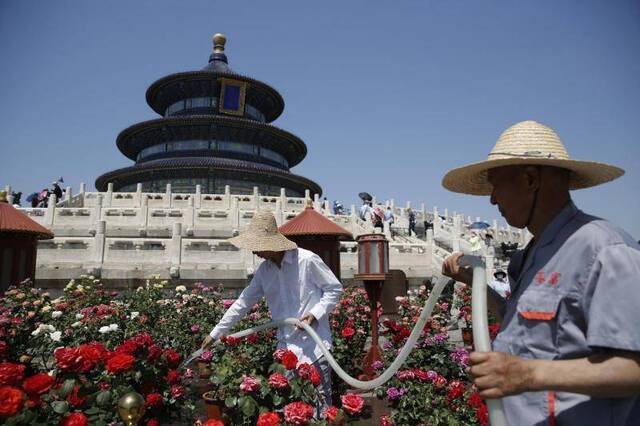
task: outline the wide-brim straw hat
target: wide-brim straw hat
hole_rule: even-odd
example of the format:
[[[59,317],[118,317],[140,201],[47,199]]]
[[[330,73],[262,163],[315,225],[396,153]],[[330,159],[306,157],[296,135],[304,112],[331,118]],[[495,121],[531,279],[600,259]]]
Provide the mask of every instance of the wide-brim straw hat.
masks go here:
[[[552,166],[570,170],[569,189],[573,190],[591,187],[616,179],[624,174],[624,170],[618,167],[598,162],[575,160],[570,159],[568,154],[558,135],[553,129],[534,121],[523,121],[512,126],[503,132],[485,161],[471,164],[451,170],[444,177],[442,183],[446,189],[455,192],[473,195],[491,195],[492,187],[487,178],[487,171],[494,168],[515,165],[535,165]]]
[[[279,232],[275,218],[272,212],[268,210],[263,210],[256,213],[244,232],[239,235],[228,240],[232,244],[238,248],[245,249],[252,251],[284,251],[297,248],[296,243],[288,239]]]

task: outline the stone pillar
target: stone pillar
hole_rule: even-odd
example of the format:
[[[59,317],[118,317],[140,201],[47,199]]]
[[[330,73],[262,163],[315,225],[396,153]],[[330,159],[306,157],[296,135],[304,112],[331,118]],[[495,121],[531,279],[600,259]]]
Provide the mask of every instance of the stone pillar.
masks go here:
[[[224,201],[224,208],[227,210],[231,208],[231,203],[232,205],[231,198],[230,187],[229,185],[225,185],[225,190],[223,199]]]
[[[113,190],[113,183],[108,183],[107,190],[105,197],[103,201],[103,206],[108,207],[110,207],[112,202]]]
[[[195,211],[194,205],[195,201],[193,196],[190,196],[188,200],[188,206],[185,213],[184,220],[185,231],[188,236],[192,236],[194,231]]]
[[[395,199],[392,198],[390,201],[389,206],[390,206],[393,211],[395,207]]]
[[[281,187],[280,190],[280,196],[281,208],[282,210],[286,210],[287,206],[287,199],[286,192],[285,188]]]
[[[201,190],[201,185],[199,184],[197,184],[195,189],[194,202],[194,206],[196,209],[200,209],[201,207],[201,201],[202,197]]]
[[[70,186],[67,186],[65,189],[64,195],[64,199],[67,203],[66,204],[67,207],[74,207],[71,205],[72,201],[72,190]]]
[[[52,194],[49,196],[47,209],[45,213],[45,223],[44,225],[50,229],[53,227],[56,205],[57,200],[55,194]]]
[[[259,191],[257,186],[254,186],[253,189],[253,193],[252,208],[256,210],[258,210],[260,205],[260,196]]]
[[[350,216],[358,216],[356,208],[357,207],[353,204],[351,204],[350,209]]]
[[[80,185],[79,192],[80,202],[79,207],[85,207],[85,202],[86,186],[84,182],[81,182]]]
[[[106,221],[102,220],[98,220],[96,223],[96,232],[94,236],[94,253],[92,261],[98,265],[101,268],[104,261],[104,257],[106,237]]]
[[[280,226],[284,223],[284,216],[282,208],[282,204],[281,199],[277,199],[275,205],[275,210],[274,215],[276,219],[277,225]]]
[[[324,215],[326,216],[333,213],[332,209],[330,208],[330,204],[329,200],[326,200],[325,198],[323,207],[324,211]]]
[[[390,225],[389,222],[385,221],[383,223],[383,228],[385,236],[388,239],[386,240],[393,241],[390,229]]]
[[[493,278],[493,273],[495,272],[494,257],[494,252],[492,251],[487,251],[487,253],[484,257],[485,261],[485,267],[487,283],[488,283],[492,282]]]
[[[139,226],[140,224],[139,233],[142,237],[147,235],[148,221],[149,212],[148,203],[148,198],[146,194],[141,199],[140,215],[139,220]]]
[[[452,236],[452,251],[455,252],[460,251],[460,245],[461,223],[460,216],[454,216],[453,219],[454,223],[453,224],[451,238]]]
[[[309,189],[305,189],[305,191],[304,196],[305,200],[311,199],[310,191]]]
[[[95,201],[94,210],[93,216],[94,216],[93,220],[95,225],[96,230],[98,226],[98,222],[102,220],[102,209],[104,200],[102,194],[98,194]]]
[[[164,207],[167,208],[171,208],[172,206],[172,188],[170,183],[169,182],[166,186],[164,201]]]
[[[448,221],[449,217],[448,207],[444,209],[444,214],[443,214],[445,219],[443,220],[446,222]]]
[[[179,267],[181,262],[181,253],[182,231],[182,223],[178,222],[174,222],[172,229],[172,235],[171,242],[169,250],[170,264],[173,267]]]
[[[232,204],[229,212],[229,216],[231,221],[231,225],[232,229],[237,229],[239,232],[240,228],[240,220],[239,201],[238,197],[233,197]]]
[[[143,199],[142,190],[142,183],[137,183],[136,186],[136,193],[135,197],[137,197],[139,206],[142,206],[142,197]]]
[[[321,212],[321,208],[319,198],[319,194],[315,193],[317,194],[314,194],[314,198],[313,207],[315,211],[319,213]]]

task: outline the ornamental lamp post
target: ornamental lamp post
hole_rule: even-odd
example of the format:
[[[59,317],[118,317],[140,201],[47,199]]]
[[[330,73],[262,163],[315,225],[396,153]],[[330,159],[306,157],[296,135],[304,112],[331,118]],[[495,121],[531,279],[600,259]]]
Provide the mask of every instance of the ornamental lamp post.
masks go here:
[[[371,380],[377,376],[373,364],[377,361],[382,361],[382,352],[378,343],[378,310],[377,308],[380,298],[384,281],[390,278],[389,269],[389,245],[383,234],[365,234],[357,237],[358,249],[358,273],[354,275],[354,279],[363,281],[369,299],[371,320],[371,347],[363,360],[361,380]]]

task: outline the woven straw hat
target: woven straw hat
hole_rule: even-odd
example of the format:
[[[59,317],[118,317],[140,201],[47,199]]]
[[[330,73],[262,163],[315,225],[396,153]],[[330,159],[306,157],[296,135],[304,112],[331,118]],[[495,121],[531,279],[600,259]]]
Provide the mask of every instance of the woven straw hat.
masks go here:
[[[523,121],[512,126],[503,132],[485,161],[475,163],[451,170],[444,177],[442,183],[444,187],[450,191],[474,195],[491,195],[492,188],[487,178],[487,170],[494,168],[512,165],[536,165],[553,166],[570,170],[569,189],[575,190],[595,186],[616,179],[624,174],[624,170],[615,166],[589,161],[571,160],[559,137],[553,129],[534,121]]]
[[[288,239],[279,232],[275,218],[272,212],[268,210],[263,210],[257,212],[244,232],[238,236],[227,240],[238,248],[245,249],[252,251],[284,251],[297,248],[297,244]]]

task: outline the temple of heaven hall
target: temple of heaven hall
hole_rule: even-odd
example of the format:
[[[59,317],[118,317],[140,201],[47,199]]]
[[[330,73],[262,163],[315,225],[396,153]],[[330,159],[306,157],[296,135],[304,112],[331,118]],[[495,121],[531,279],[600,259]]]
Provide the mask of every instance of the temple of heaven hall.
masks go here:
[[[224,193],[227,185],[233,194],[251,194],[255,186],[262,195],[280,195],[280,188],[285,188],[287,196],[297,197],[304,196],[306,190],[321,195],[322,191],[319,185],[309,179],[290,173],[289,169],[298,164],[305,158],[307,151],[305,143],[295,135],[269,124],[278,118],[284,109],[284,100],[278,92],[267,84],[236,73],[230,68],[224,51],[226,39],[221,33],[213,36],[214,48],[207,66],[201,70],[171,74],[152,83],[146,93],[147,104],[163,118],[138,123],[122,131],[117,138],[117,146],[122,153],[135,162],[133,166],[111,171],[97,178],[95,187],[100,191],[106,191],[109,183],[113,183],[113,190],[123,192],[136,191],[137,183],[141,183],[143,192],[163,192],[170,183],[172,192],[195,193],[198,184],[202,193],[217,194]]]

